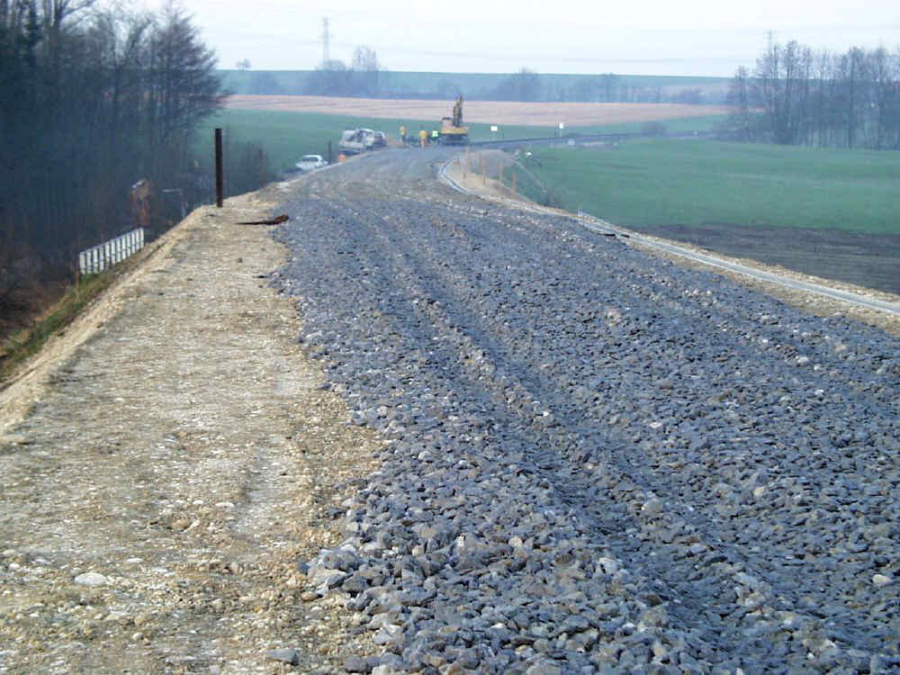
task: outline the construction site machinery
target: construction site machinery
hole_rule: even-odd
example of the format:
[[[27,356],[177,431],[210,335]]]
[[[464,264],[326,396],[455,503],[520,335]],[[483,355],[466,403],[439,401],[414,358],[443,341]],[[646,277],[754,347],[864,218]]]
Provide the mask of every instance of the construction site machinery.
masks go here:
[[[455,144],[457,145],[469,143],[469,128],[463,125],[463,96],[459,95],[454,106],[452,117],[443,117],[441,123],[441,128],[439,134],[439,139],[442,144]]]

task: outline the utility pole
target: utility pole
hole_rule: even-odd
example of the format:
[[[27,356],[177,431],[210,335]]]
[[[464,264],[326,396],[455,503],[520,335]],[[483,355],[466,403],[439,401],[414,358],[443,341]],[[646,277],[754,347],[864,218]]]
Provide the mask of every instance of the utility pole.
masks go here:
[[[330,45],[329,22],[328,18],[326,16],[323,20],[322,45],[323,53],[323,65],[327,64],[330,60]]]
[[[216,197],[216,204],[219,209],[223,206],[224,177],[223,168],[223,155],[222,132],[222,128],[215,128],[214,136],[215,140],[215,145]]]

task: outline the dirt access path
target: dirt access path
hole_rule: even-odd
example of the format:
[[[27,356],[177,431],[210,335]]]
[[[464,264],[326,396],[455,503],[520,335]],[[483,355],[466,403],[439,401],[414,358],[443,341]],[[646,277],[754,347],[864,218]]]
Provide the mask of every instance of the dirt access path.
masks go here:
[[[368,653],[364,639],[348,635],[348,618],[328,600],[313,600],[295,563],[341,541],[331,519],[357,478],[373,470],[374,436],[347,424],[347,408],[334,393],[320,389],[324,376],[295,343],[299,323],[293,303],[270,289],[266,276],[284,261],[285,251],[268,236],[269,227],[241,227],[232,223],[266,214],[269,203],[253,196],[228,200],[225,210],[201,209],[167,235],[160,248],[49,350],[55,356],[0,394],[0,590],[0,672],[282,672],[291,668],[266,654],[270,649],[293,648],[303,673],[336,665],[345,653]]]

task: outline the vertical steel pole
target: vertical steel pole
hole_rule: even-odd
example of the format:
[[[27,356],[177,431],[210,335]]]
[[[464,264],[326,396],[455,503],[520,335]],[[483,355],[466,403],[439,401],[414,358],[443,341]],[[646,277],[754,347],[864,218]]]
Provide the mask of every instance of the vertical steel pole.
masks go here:
[[[215,128],[215,159],[216,181],[216,206],[220,209],[223,205],[223,196],[224,186],[223,165],[222,128]]]
[[[333,159],[332,142],[330,139],[328,142],[328,162],[329,164],[333,163]]]
[[[257,183],[257,187],[260,188],[263,186],[264,172],[264,167],[265,159],[264,152],[261,147],[258,151],[257,162],[258,178]]]

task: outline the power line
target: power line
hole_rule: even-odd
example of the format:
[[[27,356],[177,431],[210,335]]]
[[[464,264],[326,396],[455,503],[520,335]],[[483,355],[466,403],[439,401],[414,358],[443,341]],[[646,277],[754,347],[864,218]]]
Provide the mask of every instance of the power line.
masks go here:
[[[574,63],[618,63],[631,64],[654,63],[669,63],[734,62],[747,60],[745,56],[713,56],[691,57],[658,57],[626,58],[610,56],[586,56],[580,57],[533,53],[527,55],[503,54],[480,52],[458,52],[434,50],[425,50],[379,45],[368,45],[380,52],[424,56],[499,60],[520,62],[535,61],[550,61]],[[357,46],[352,43],[337,42],[336,45],[346,48],[353,48]]]

